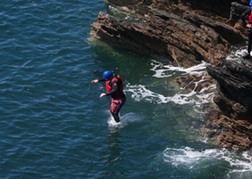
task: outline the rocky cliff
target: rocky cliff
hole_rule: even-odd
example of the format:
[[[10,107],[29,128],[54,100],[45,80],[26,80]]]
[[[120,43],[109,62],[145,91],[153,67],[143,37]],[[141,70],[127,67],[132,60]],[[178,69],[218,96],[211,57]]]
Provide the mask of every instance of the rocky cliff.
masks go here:
[[[96,22],[92,24],[91,35],[109,44],[114,47],[128,50],[152,56],[158,56],[168,59],[172,64],[184,67],[189,67],[200,63],[204,61],[210,64],[207,69],[208,73],[218,82],[218,89],[214,98],[214,104],[210,111],[210,116],[204,131],[208,137],[214,138],[216,144],[237,150],[251,149],[252,145],[251,141],[252,137],[251,113],[252,109],[252,86],[251,61],[246,61],[239,59],[232,61],[225,60],[230,51],[230,47],[245,44],[246,38],[246,30],[239,17],[243,11],[247,8],[248,0],[241,1],[223,0],[138,0],[126,0],[122,1],[114,0],[106,0],[109,8],[109,14],[101,13],[99,14]]]

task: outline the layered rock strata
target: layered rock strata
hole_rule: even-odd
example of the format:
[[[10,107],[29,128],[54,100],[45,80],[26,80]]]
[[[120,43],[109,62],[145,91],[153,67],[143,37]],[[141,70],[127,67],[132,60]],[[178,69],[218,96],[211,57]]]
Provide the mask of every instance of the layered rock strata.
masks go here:
[[[108,7],[118,14],[112,16],[108,14],[100,13],[96,22],[92,24],[92,28],[91,35],[117,48],[120,48],[137,52],[147,55],[158,55],[169,59],[178,66],[189,67],[204,61],[215,64],[220,64],[229,52],[230,45],[236,44],[244,41],[244,35],[234,27],[224,22],[228,19],[221,16],[216,15],[208,9],[207,11],[193,8],[194,6],[200,8],[195,1],[188,1],[185,3],[174,1],[159,0],[139,1],[117,1],[109,0],[110,6]],[[119,18],[119,13],[123,14],[129,17],[129,21],[127,18]],[[207,3],[202,7],[206,8]]]

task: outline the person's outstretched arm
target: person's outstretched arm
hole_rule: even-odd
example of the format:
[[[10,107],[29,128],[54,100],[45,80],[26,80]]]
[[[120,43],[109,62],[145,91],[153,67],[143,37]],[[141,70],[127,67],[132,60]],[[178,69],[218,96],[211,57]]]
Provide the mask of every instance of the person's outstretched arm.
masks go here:
[[[107,81],[104,79],[95,79],[91,81],[91,83],[95,83]]]
[[[240,17],[241,17],[243,23],[246,24],[248,23],[248,15],[250,14],[251,10],[250,8],[249,8],[245,10]]]

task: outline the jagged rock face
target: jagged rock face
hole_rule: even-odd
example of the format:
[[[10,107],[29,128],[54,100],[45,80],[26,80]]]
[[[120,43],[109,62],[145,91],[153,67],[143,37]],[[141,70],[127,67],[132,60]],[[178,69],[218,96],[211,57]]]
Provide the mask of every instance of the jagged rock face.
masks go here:
[[[205,133],[210,137],[216,137],[216,144],[224,147],[233,149],[238,151],[251,149],[252,145],[252,69],[252,59],[247,61],[240,59],[230,61],[226,60],[224,62],[225,67],[208,66],[207,69],[208,73],[216,80],[218,81],[218,87],[219,91],[215,94],[214,101],[216,105],[217,103],[217,108],[215,108],[215,115],[210,116],[210,120],[208,122],[205,127]]]
[[[252,66],[252,62],[243,60],[232,61],[224,60],[225,67],[220,67],[208,66],[207,69],[208,73],[215,79],[218,81],[220,92],[218,96],[216,94],[215,101],[222,110],[222,111],[226,112],[226,115],[233,118],[244,119],[252,122]]]
[[[117,18],[117,17],[102,13],[97,17],[97,22],[93,24],[91,34],[95,37],[115,47],[138,52],[146,55],[158,55],[169,59],[176,64],[180,66],[187,67],[200,63],[202,60],[214,64],[220,64],[229,52],[230,44],[233,44],[242,42],[244,37],[237,29],[224,23],[226,19],[222,17],[214,15],[213,13],[191,8],[196,4],[200,7],[200,5],[211,7],[214,3],[210,3],[207,1],[204,3],[195,3],[198,1],[186,1],[186,3],[193,6],[191,6],[175,1],[155,0],[157,1],[117,1],[109,0],[109,2],[122,12],[126,13],[132,17],[136,17],[141,20],[137,22],[132,22]],[[224,4],[228,2],[225,0]]]
[[[250,122],[245,120],[234,120],[224,115],[222,115],[217,111],[216,110],[214,114],[210,116],[210,120],[208,120],[203,131],[206,136],[211,138],[215,138],[214,144],[237,151],[249,150],[252,146],[252,126]]]

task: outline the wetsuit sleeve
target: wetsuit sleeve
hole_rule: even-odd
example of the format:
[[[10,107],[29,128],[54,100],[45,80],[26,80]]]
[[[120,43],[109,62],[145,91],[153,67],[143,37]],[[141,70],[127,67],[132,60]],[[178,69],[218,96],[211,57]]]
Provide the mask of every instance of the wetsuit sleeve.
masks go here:
[[[248,17],[251,11],[249,7],[248,9],[247,9],[243,12],[241,16],[240,16],[244,24],[247,24],[248,22]]]
[[[105,82],[107,80],[105,79],[101,78],[103,79],[98,79],[98,82]]]
[[[112,95],[116,93],[119,89],[119,87],[117,81],[115,82],[111,82],[112,90],[110,92],[106,92],[106,95]]]

